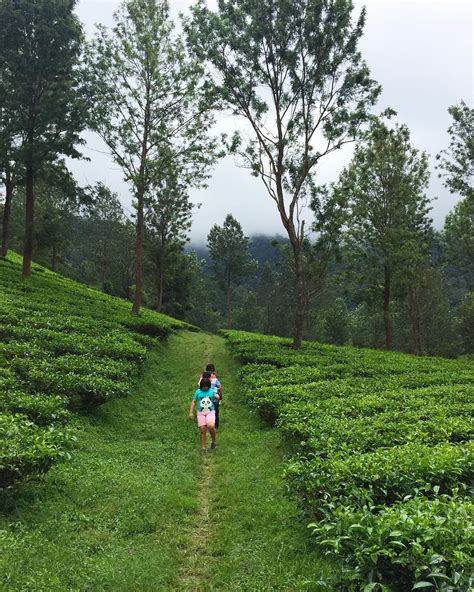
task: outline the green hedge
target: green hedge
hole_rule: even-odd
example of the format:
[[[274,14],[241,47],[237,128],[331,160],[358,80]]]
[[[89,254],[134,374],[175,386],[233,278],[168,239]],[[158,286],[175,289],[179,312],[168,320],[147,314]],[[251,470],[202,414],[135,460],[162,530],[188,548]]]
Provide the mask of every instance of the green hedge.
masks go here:
[[[344,589],[358,591],[398,591],[418,589],[446,592],[470,592],[474,583],[474,505],[471,500],[457,497],[441,496],[434,499],[417,497],[386,508],[377,513],[366,507],[355,509],[350,506],[340,505],[334,509],[329,519],[309,525],[321,548],[330,555],[338,557],[345,565]]]
[[[288,490],[298,501],[320,549],[341,561],[344,567],[341,577],[328,582],[330,589],[403,592],[418,588],[467,592],[471,584],[473,546],[472,533],[472,504],[466,496],[472,495],[474,468],[472,437],[474,430],[474,367],[470,360],[450,360],[305,342],[299,351],[292,350],[290,340],[236,331],[225,331],[232,352],[243,364],[241,375],[247,398],[266,420],[276,425],[289,443],[291,456],[285,472]]]
[[[68,439],[66,425],[73,411],[84,410],[131,393],[149,348],[153,346],[157,337],[162,337],[177,329],[191,328],[184,323],[145,309],[137,316],[130,315],[131,304],[55,274],[34,264],[31,278],[21,278],[21,258],[11,253],[6,259],[0,259],[0,412],[1,416],[0,437],[1,460],[0,467],[0,488],[11,485],[15,480],[47,469],[53,461],[63,456]]]

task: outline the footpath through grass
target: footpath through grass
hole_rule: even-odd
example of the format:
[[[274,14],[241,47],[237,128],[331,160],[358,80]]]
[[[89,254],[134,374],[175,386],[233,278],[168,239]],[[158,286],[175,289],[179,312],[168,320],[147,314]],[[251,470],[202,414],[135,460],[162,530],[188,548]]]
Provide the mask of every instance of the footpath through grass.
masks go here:
[[[283,456],[277,434],[263,425],[245,406],[245,396],[237,379],[237,366],[226,352],[223,338],[185,332],[171,337],[151,352],[136,395],[100,406],[92,415],[76,420],[78,447],[71,462],[57,464],[46,475],[21,484],[0,497],[0,590],[145,590],[247,590],[317,590],[324,566],[308,548],[305,529],[295,523],[295,506],[285,498],[281,477]],[[207,361],[215,362],[225,389],[217,451],[201,459],[196,425],[185,420],[198,373]]]
[[[238,372],[241,368],[229,355],[223,338],[211,337],[209,352],[223,385],[224,394],[218,438],[218,450],[209,459],[212,471],[210,512],[212,527],[210,542],[212,557],[208,564],[208,586],[202,590],[231,591],[318,591],[327,588],[318,584],[333,567],[319,557],[309,546],[308,532],[298,520],[296,506],[286,497],[282,478],[284,455],[279,434],[264,424],[247,404],[248,395],[238,380]]]

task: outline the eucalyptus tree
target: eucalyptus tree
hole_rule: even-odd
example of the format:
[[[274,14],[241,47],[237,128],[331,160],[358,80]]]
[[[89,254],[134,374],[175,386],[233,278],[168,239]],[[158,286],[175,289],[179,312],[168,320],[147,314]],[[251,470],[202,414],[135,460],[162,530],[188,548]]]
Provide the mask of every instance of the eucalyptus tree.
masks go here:
[[[174,32],[167,1],[161,0],[125,0],[115,15],[115,25],[110,31],[101,25],[88,49],[88,64],[93,112],[93,127],[107,144],[116,163],[121,167],[125,180],[130,183],[135,201],[136,215],[135,272],[135,293],[132,312],[138,314],[142,299],[143,277],[143,244],[146,213],[153,199],[153,188],[158,185],[170,162],[185,170],[195,186],[202,184],[216,155],[216,141],[209,136],[209,129],[213,123],[202,67],[198,59],[188,57],[184,44]]]
[[[192,217],[194,205],[190,200],[185,174],[176,166],[167,166],[167,173],[160,179],[160,183],[152,189],[155,194],[146,218],[146,224],[151,240],[156,271],[156,309],[159,313],[162,309],[165,281],[168,270],[168,264],[173,251],[181,251],[188,239],[188,235],[192,224]]]
[[[196,53],[210,64],[210,73],[224,106],[245,121],[245,131],[234,136],[230,146],[254,176],[260,177],[269,196],[274,202],[291,244],[296,298],[293,328],[293,347],[300,348],[308,299],[305,272],[304,245],[309,227],[304,218],[303,206],[314,195],[316,166],[328,155],[354,139],[362,123],[368,119],[369,110],[376,100],[381,88],[370,78],[368,67],[362,59],[358,44],[364,28],[365,10],[354,20],[352,0],[220,0],[217,13],[208,9],[204,0],[199,0],[185,25],[190,43]]]
[[[226,218],[222,227],[216,224],[211,229],[207,238],[207,244],[212,263],[213,274],[220,288],[225,292],[227,313],[227,328],[232,329],[232,295],[234,289],[242,279],[254,273],[258,265],[252,258],[249,250],[250,246],[250,241],[248,237],[244,236],[241,225],[230,213]]]
[[[20,175],[19,164],[16,159],[17,153],[15,145],[13,127],[11,119],[11,115],[1,104],[7,100],[7,96],[1,87],[1,82],[0,80],[0,181],[4,188],[5,193],[2,220],[2,240],[0,256],[5,257],[9,248],[10,222],[13,196],[15,185],[18,183]]]
[[[392,348],[392,334],[391,303],[393,282],[396,277],[401,282],[414,279],[407,276],[427,251],[431,232],[431,221],[427,216],[430,209],[429,201],[425,194],[429,178],[427,154],[418,152],[410,143],[410,135],[407,127],[400,124],[391,129],[381,120],[375,119],[365,137],[357,146],[351,163],[341,175],[337,191],[345,192],[349,205],[348,226],[346,239],[353,257],[360,287],[375,296],[376,301],[382,301],[384,322],[385,346],[388,351]]]
[[[458,195],[462,198],[447,216],[443,233],[446,242],[448,246],[448,256],[452,263],[461,268],[464,273],[468,287],[472,289],[474,282],[474,123],[474,110],[462,100],[459,105],[454,105],[449,108],[449,112],[453,118],[453,122],[448,131],[450,138],[450,144],[448,148],[437,155],[439,162],[438,168],[443,171],[440,175],[451,192]]]
[[[26,191],[25,210],[25,230],[23,256],[23,276],[30,276],[33,245],[35,198],[35,181],[42,167],[57,160],[58,156],[81,157],[75,146],[84,142],[79,135],[86,125],[86,104],[83,98],[79,61],[83,38],[81,25],[74,11],[77,0],[3,0],[0,4],[0,83],[2,111],[11,123],[11,131],[18,162],[24,171]]]

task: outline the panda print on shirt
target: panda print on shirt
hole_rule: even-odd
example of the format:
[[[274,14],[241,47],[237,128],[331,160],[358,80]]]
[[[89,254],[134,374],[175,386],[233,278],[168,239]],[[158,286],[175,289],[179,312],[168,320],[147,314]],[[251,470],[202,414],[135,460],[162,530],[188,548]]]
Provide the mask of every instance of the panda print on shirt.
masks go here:
[[[213,399],[215,391],[212,387],[209,391],[202,391],[199,389],[196,391],[193,398],[197,399],[198,407],[198,411],[206,415],[215,410]]]
[[[205,397],[200,400],[201,405],[201,412],[205,415],[207,415],[211,410],[212,402],[210,398],[208,397]]]

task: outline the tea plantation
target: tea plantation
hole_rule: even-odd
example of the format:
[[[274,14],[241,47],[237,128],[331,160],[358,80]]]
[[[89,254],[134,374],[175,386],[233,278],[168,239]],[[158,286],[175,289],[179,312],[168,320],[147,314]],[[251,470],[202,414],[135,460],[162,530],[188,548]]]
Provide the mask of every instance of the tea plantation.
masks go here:
[[[468,592],[474,584],[474,504],[472,498],[474,470],[473,420],[474,402],[474,369],[471,361],[421,357],[403,354],[308,343],[299,351],[292,350],[290,340],[236,331],[225,331],[232,353],[244,365],[241,374],[248,400],[266,420],[276,425],[288,442],[292,454],[285,470],[288,491],[296,498],[319,549],[344,567],[332,589],[399,592],[417,589]]]
[[[73,412],[83,412],[112,399],[130,394],[150,346],[154,344],[156,339],[187,325],[165,316],[145,310],[135,317],[130,314],[130,304],[57,275],[37,265],[33,267],[32,278],[21,279],[21,259],[12,253],[5,259],[0,259],[0,489],[29,474],[45,471],[56,459],[67,456],[68,443],[71,437],[67,422]]]

